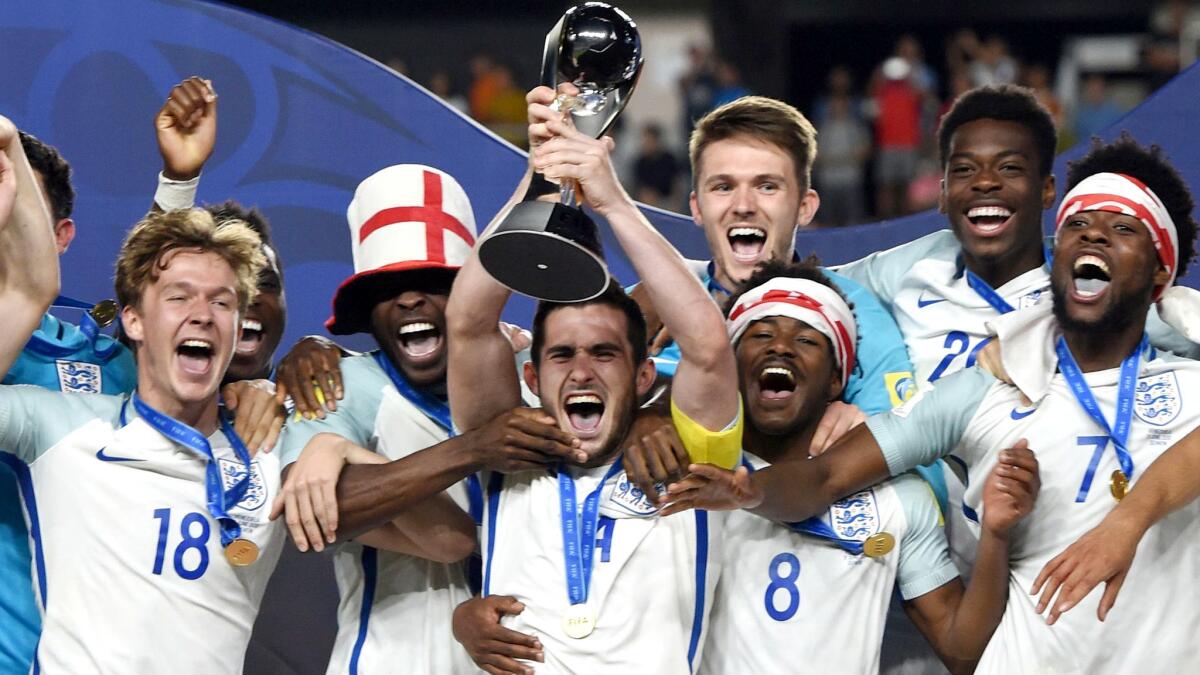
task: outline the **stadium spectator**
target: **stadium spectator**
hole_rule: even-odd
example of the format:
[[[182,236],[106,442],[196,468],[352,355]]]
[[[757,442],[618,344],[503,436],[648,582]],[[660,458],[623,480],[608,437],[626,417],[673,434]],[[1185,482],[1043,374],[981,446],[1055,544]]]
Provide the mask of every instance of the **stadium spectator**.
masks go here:
[[[1075,109],[1073,127],[1076,139],[1081,141],[1088,140],[1116,122],[1123,115],[1123,111],[1108,94],[1106,79],[1102,74],[1092,73],[1085,77],[1081,86],[1080,97]]]
[[[465,114],[469,114],[469,105],[466,97],[454,89],[449,73],[445,70],[439,69],[432,74],[429,81],[429,90],[445,102]]]
[[[662,206],[669,203],[669,199],[675,190],[675,183],[679,173],[679,166],[675,157],[663,144],[661,126],[651,123],[643,128],[639,152],[634,161],[634,178],[636,199],[645,203],[656,206]]]
[[[816,217],[822,225],[839,226],[861,222],[864,213],[863,204],[865,197],[863,182],[865,166],[871,151],[870,134],[865,124],[854,115],[852,99],[846,94],[829,97],[826,118],[817,128],[820,149],[814,165],[816,184],[821,195],[821,205]]]
[[[875,215],[883,220],[908,213],[907,188],[915,173],[921,140],[921,114],[924,97],[923,93],[913,85],[911,78],[912,69],[908,61],[900,57],[889,57],[876,72],[871,93],[876,115],[874,121],[877,152],[875,160],[876,206]]]

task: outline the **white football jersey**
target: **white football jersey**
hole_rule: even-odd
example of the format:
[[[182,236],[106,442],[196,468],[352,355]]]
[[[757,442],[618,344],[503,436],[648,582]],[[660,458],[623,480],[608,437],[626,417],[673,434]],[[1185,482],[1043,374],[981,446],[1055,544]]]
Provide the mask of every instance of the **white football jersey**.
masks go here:
[[[939,452],[952,452],[968,468],[970,479],[964,502],[981,511],[981,479],[993,469],[1000,451],[1024,437],[1039,458],[1041,486],[1035,509],[1015,530],[1010,550],[1010,587],[1006,612],[984,655],[977,673],[1074,673],[1188,672],[1200,661],[1200,649],[1194,637],[1200,629],[1200,607],[1175,597],[1200,574],[1200,550],[1191,544],[1200,536],[1200,504],[1194,503],[1160,522],[1148,531],[1122,590],[1122,600],[1102,624],[1094,616],[1103,588],[1099,587],[1051,627],[1034,610],[1037,599],[1028,592],[1043,565],[1096,525],[1117,503],[1110,492],[1110,477],[1119,467],[1113,447],[1104,430],[1083,411],[1061,374],[1054,371],[1052,320],[1048,309],[1034,309],[1027,317],[1009,316],[1023,324],[1024,335],[1012,343],[1001,329],[1005,365],[1023,387],[1009,386],[976,369],[946,379],[916,403],[867,421],[894,472]],[[1133,490],[1142,472],[1161,454],[1200,423],[1200,362],[1155,357],[1142,362],[1137,381],[1128,449],[1134,465]],[[1115,412],[1120,368],[1084,374],[1099,406],[1111,425]],[[1029,372],[1035,365],[1043,369],[1040,379]],[[1022,391],[1033,404],[1022,402]]]
[[[511,629],[536,636],[544,647],[544,663],[527,663],[538,672],[583,675],[642,672],[663,675],[692,673],[700,659],[713,588],[719,575],[725,514],[693,510],[662,518],[621,470],[606,482],[601,495],[594,562],[587,604],[597,616],[593,633],[578,640],[565,635],[562,621],[570,606],[565,571],[558,480],[554,473],[537,471],[506,475],[485,473],[487,504],[483,529],[484,595],[512,595],[526,607],[520,615],[503,618],[503,623]],[[579,506],[612,465],[585,470],[573,469]]]
[[[338,632],[327,674],[408,672],[433,674],[477,672],[465,650],[454,640],[451,630],[453,608],[471,597],[463,563],[446,564],[349,542],[338,546],[334,569],[339,589]],[[289,424],[279,442],[285,466],[296,459],[309,439],[319,433],[334,433],[395,461],[448,439],[449,433],[398,392],[371,354],[345,358],[341,362],[345,394],[336,411],[321,418]],[[446,491],[462,509],[469,510],[467,484],[464,480]]]
[[[1001,314],[969,286],[961,261],[961,246],[950,230],[941,230],[914,241],[836,268],[838,272],[862,283],[875,292],[891,311],[903,335],[919,382],[932,382],[974,364],[978,352],[991,334],[986,324]],[[1019,275],[995,291],[1016,309],[1034,305],[1049,296],[1049,273],[1044,265]]]
[[[928,484],[913,474],[906,474],[836,502],[822,518],[839,536],[860,541],[877,533],[891,534],[896,547],[878,559],[848,552],[828,540],[740,511],[728,515],[721,577],[717,584],[701,672],[716,675],[735,673],[877,673],[886,617],[895,585],[906,600],[923,595],[958,577],[942,530],[940,510]],[[747,454],[758,469],[767,463]]]
[[[136,415],[132,404],[125,407],[126,425],[120,423],[124,397],[64,394],[26,386],[0,386],[0,455],[18,472],[35,561],[34,582],[43,611],[43,628],[33,672],[66,673],[239,673],[262,595],[281,548],[283,527],[266,519],[279,486],[278,457],[263,453],[252,459],[250,484],[243,498],[228,512],[242,526],[242,536],[258,543],[259,559],[247,567],[234,567],[224,557],[219,527],[208,512],[205,485],[206,460],[165,437]],[[220,429],[208,438],[227,486],[246,472]]]

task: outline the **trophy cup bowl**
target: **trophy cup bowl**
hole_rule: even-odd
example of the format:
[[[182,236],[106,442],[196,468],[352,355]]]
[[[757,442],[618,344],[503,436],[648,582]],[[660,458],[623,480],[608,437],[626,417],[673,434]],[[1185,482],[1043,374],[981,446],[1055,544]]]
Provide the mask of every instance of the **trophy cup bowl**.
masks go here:
[[[479,243],[480,263],[498,282],[511,289],[537,299],[558,302],[580,302],[600,295],[611,281],[604,259],[596,224],[575,204],[573,182],[561,185],[559,203],[536,201],[536,197],[547,193],[545,179],[535,174],[533,188],[492,233]],[[641,70],[643,59],[639,34],[633,20],[621,10],[602,2],[587,2],[570,8],[547,35],[543,57],[542,82],[555,90],[560,82],[572,82],[580,92],[574,96],[559,96],[555,106],[569,115],[576,129],[597,139],[604,134],[627,104]]]

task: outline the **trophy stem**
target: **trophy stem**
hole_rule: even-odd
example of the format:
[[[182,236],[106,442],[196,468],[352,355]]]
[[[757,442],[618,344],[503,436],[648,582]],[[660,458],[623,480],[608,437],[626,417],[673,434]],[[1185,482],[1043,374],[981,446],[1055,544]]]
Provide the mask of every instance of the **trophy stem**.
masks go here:
[[[560,202],[568,206],[576,206],[576,198],[577,182],[573,179],[563,179],[560,193]]]

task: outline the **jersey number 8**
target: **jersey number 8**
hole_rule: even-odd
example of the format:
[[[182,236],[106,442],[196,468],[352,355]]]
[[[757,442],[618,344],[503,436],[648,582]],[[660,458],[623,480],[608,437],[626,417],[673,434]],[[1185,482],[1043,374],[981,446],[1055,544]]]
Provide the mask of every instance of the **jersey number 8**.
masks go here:
[[[785,552],[777,555],[771,560],[768,566],[768,575],[770,582],[765,590],[764,603],[766,612],[773,620],[781,622],[791,619],[797,613],[800,603],[800,595],[796,582],[800,574],[801,567],[798,558],[790,552]],[[776,603],[781,592],[786,603],[781,609]],[[783,573],[786,566],[787,572]]]

